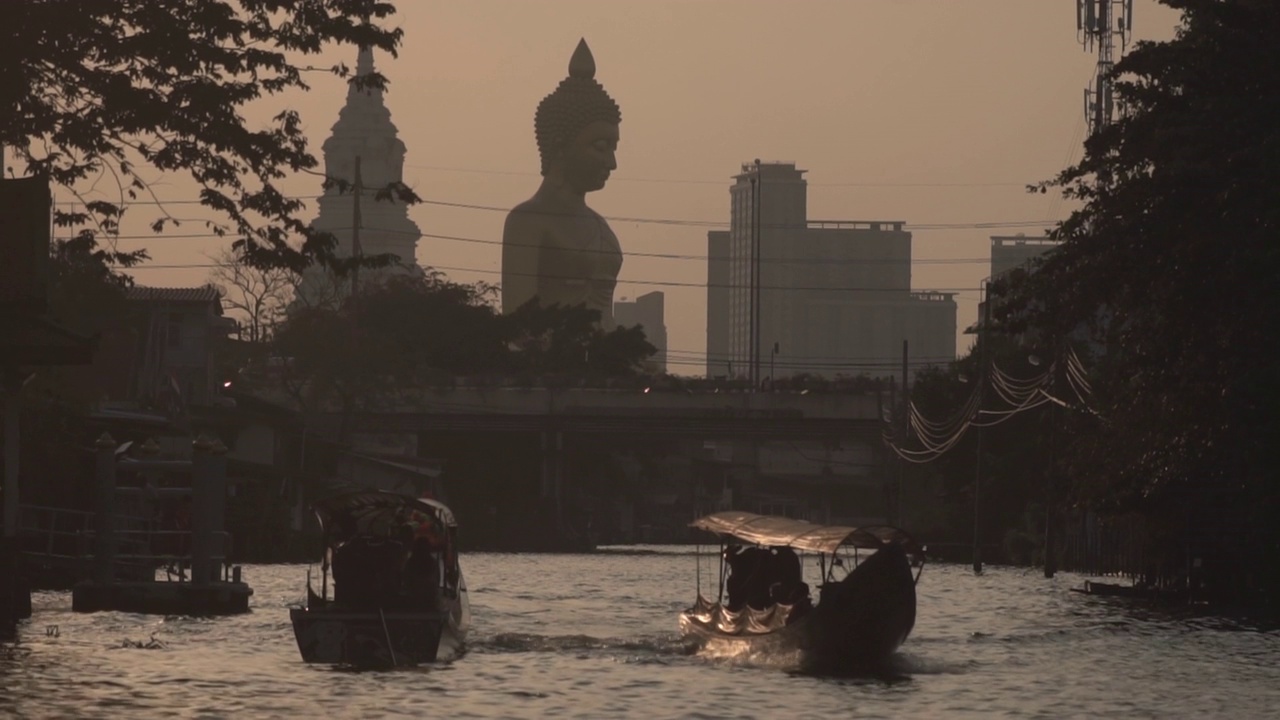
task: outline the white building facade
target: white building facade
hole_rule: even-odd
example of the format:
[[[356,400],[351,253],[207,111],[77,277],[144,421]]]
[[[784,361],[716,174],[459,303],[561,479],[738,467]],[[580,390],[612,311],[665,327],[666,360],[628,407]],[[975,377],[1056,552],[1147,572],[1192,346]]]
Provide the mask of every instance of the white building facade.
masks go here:
[[[707,376],[751,377],[753,249],[759,236],[759,378],[786,377],[804,373],[825,377],[868,375],[874,377],[900,376],[903,341],[907,341],[912,368],[948,362],[955,357],[956,304],[952,293],[912,291],[911,284],[912,237],[901,221],[816,221],[807,218],[807,182],[793,163],[745,163],[731,188],[730,231],[712,231],[708,237]]]
[[[354,83],[349,86],[346,102],[322,147],[325,172],[328,178],[342,181],[347,187],[331,184],[318,199],[319,212],[311,227],[333,234],[337,240],[336,255],[347,259],[357,252],[365,256],[388,254],[395,257],[399,264],[374,270],[362,269],[358,274],[359,287],[368,287],[392,275],[418,273],[417,244],[422,235],[419,227],[408,215],[408,205],[394,198],[378,199],[377,194],[394,183],[402,183],[406,147],[392,121],[381,90],[357,87]],[[336,281],[322,269],[312,268],[305,275],[298,289],[297,301],[303,305],[325,304],[339,300],[351,291],[351,279]],[[358,54],[356,77],[364,76],[374,72],[373,50],[362,48]],[[355,185],[357,158],[360,166],[359,232],[357,246]]]

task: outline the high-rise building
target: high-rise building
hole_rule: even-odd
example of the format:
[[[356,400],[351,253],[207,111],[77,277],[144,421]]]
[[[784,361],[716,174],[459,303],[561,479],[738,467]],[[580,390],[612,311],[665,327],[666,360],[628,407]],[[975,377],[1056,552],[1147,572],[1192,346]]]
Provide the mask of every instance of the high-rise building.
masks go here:
[[[730,232],[718,230],[708,232],[708,253],[706,327],[706,377],[711,378],[719,376],[733,377],[737,374],[732,366],[733,357],[730,341],[730,328],[727,320],[730,316],[731,275],[730,270]]]
[[[873,376],[900,375],[903,340],[908,342],[912,367],[954,359],[956,308],[953,293],[911,291],[911,235],[900,221],[816,221],[807,218],[807,181],[793,163],[745,163],[731,186],[731,230],[709,232],[707,351],[709,376],[725,374],[731,363],[734,376],[752,378],[755,357],[754,379],[763,382],[773,373],[780,377],[806,373],[828,377],[865,374]],[[753,275],[758,275],[758,320],[753,320]]]
[[[326,176],[348,183],[346,189],[332,183],[318,199],[319,212],[311,227],[334,234],[337,239],[336,255],[349,258],[356,252],[366,256],[388,254],[398,259],[399,265],[374,270],[362,269],[357,275],[361,286],[378,282],[391,274],[420,272],[416,257],[417,244],[422,232],[408,214],[407,205],[397,199],[377,199],[376,194],[393,183],[402,182],[406,147],[392,121],[381,90],[359,87],[354,83],[349,86],[345,104],[322,147]],[[345,296],[351,290],[351,279],[343,280],[337,288],[322,269],[314,268],[306,273],[298,290],[298,301],[303,304],[325,303]],[[373,52],[368,48],[360,48],[357,60],[356,77],[374,73]],[[356,167],[357,158],[359,162],[361,192],[358,242],[354,231]]]
[[[1027,265],[1032,260],[1060,243],[1046,237],[1028,237],[1022,234],[1012,236],[991,236],[990,277],[993,278],[1014,268]]]
[[[663,292],[655,291],[637,297],[633,300],[629,301],[624,298],[614,303],[614,319],[618,327],[628,327],[639,325],[643,328],[647,339],[657,350],[650,360],[651,370],[657,373],[665,373],[667,366],[667,332],[665,324],[665,297]]]
[[[1016,268],[1032,269],[1031,261],[1057,246],[1061,242],[1045,237],[1028,237],[1020,233],[1013,236],[991,236],[990,267],[989,279],[993,279]],[[977,334],[981,327],[986,311],[987,298],[985,292],[978,303],[976,321],[971,325],[967,326],[964,332],[968,334]]]

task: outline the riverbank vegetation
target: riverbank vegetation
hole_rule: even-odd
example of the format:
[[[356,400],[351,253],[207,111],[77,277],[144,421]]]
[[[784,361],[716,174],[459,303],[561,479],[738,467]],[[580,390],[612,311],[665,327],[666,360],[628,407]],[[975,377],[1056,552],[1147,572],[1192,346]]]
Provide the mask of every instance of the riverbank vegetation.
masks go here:
[[[1250,0],[1161,0],[1183,12],[1183,22],[1173,41],[1140,43],[1114,67],[1115,93],[1122,113],[1087,139],[1083,160],[1032,190],[1062,193],[1082,206],[1050,234],[1062,243],[1026,269],[995,278],[989,287],[992,315],[986,338],[950,375],[924,378],[915,394],[923,413],[943,418],[964,405],[954,380],[963,373],[991,378],[993,366],[1010,367],[1035,355],[1056,366],[1085,396],[1067,395],[1017,431],[996,432],[984,452],[993,492],[1012,493],[1020,500],[1003,512],[991,507],[979,532],[991,540],[1000,527],[1012,528],[1017,508],[1049,500],[1065,510],[1091,511],[1102,518],[1137,517],[1143,519],[1146,564],[1202,586],[1205,593],[1233,599],[1275,598],[1280,591],[1280,491],[1276,451],[1280,430],[1273,401],[1280,396],[1280,333],[1280,103],[1280,4]],[[945,463],[974,463],[974,447],[959,444]],[[1017,457],[1027,442],[1039,449],[1033,456]],[[970,474],[953,468],[943,474],[956,479]]]

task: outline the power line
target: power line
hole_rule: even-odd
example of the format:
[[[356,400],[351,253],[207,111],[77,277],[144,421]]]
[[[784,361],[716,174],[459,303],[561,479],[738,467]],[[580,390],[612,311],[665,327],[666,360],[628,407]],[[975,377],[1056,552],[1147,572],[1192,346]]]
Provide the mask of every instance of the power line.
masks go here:
[[[1049,220],[1017,220],[1010,221],[923,223],[916,224],[894,221],[877,221],[880,225],[901,224],[904,231],[930,230],[995,229],[1041,228],[1055,224]],[[729,221],[669,218],[616,216],[600,216],[606,220],[618,223],[653,224],[714,229],[730,229]],[[507,207],[422,198],[415,204],[492,212],[508,213],[513,208]],[[200,200],[159,200],[130,201],[124,205],[202,204]],[[765,229],[815,229],[806,224],[786,223],[760,225]],[[530,211],[535,214],[553,216],[576,217],[574,212]],[[326,196],[285,196],[289,200],[319,199]],[[826,221],[831,223],[866,224],[874,221],[847,220],[843,221]],[[350,196],[349,192],[327,197],[340,198]],[[372,191],[361,196],[377,195]],[[69,205],[81,203],[59,203]]]
[[[898,259],[894,258],[839,258],[835,259],[815,258],[761,258],[759,262],[782,266],[796,265],[800,266],[817,265],[825,266],[902,265],[965,265],[988,264],[989,258]],[[405,235],[422,238],[500,246],[507,244],[505,241],[449,235],[406,231],[386,228],[364,227],[366,231]],[[175,235],[134,235],[112,236],[116,240],[147,240],[208,239],[237,239],[238,235],[211,233]],[[687,261],[710,261],[710,256],[699,254],[663,253],[636,251],[621,251],[624,256]],[[333,233],[350,231],[350,228],[331,228],[323,231]],[[585,249],[581,252],[605,253],[609,250]],[[534,246],[531,244],[511,243],[518,246]]]
[[[761,258],[761,263],[775,263],[781,265],[936,265],[959,265],[986,264],[990,262],[989,258],[951,258],[902,260],[897,258],[834,259],[812,258],[789,259],[785,258]],[[377,227],[361,226],[366,231],[415,236],[421,238],[500,246],[506,244],[504,240],[493,240],[470,237],[406,231]],[[217,238],[236,239],[240,236],[229,234],[203,233],[178,235],[133,235],[113,236],[115,240],[176,239]],[[642,257],[670,260],[708,261],[710,257],[704,254],[664,253],[622,250],[623,256]],[[580,252],[608,253],[608,250],[589,248]],[[326,232],[349,232],[350,228],[325,229]],[[511,243],[516,246],[534,246],[533,244]]]
[[[784,358],[790,363],[830,363],[901,367],[901,358],[882,356],[801,356],[778,355],[778,362],[782,362]],[[693,350],[665,349],[668,358],[675,354],[685,360],[696,360],[705,361],[709,359],[715,362],[732,360],[731,356],[713,355],[703,351]],[[952,362],[955,358],[954,354],[945,356],[932,356],[912,359],[908,364],[912,366],[927,367],[942,362]]]
[[[761,289],[780,291],[869,292],[885,292],[906,295],[916,292],[956,293],[965,292],[976,292],[980,288],[946,288],[918,291],[892,288],[840,287],[797,286],[761,286]],[[741,289],[747,288],[747,284],[717,284],[671,281],[645,280],[620,280],[618,284],[632,284],[658,286]],[[436,265],[430,265],[430,269],[502,275],[504,271],[496,270]],[[520,277],[537,277],[553,279],[578,280],[577,276],[563,276],[532,273],[509,272],[508,274]]]
[[[1046,220],[1032,220],[1030,221],[1001,221],[966,223],[934,223],[912,224],[895,221],[879,221],[874,224],[889,225],[901,224],[904,230],[981,229],[1014,229],[1024,227],[1043,227],[1054,223]],[[727,229],[731,227],[728,221],[610,216],[601,216],[606,220],[621,223],[639,223],[702,227],[713,229]],[[506,207],[447,201],[423,199],[419,202],[426,205],[495,212],[510,212],[512,208]],[[803,224],[793,223],[761,224],[762,229],[813,229],[807,222]],[[535,214],[554,216],[576,217],[577,213],[542,211],[531,211]],[[874,221],[827,221],[833,223],[868,224]]]
[[[816,182],[810,181],[806,183],[810,187],[856,187],[860,188],[875,187],[898,188],[979,188],[1010,187],[1025,188],[1028,183],[1022,182],[873,182],[858,181],[844,182]],[[510,171],[486,169],[449,167],[413,164],[406,164],[405,167],[440,172],[527,177],[540,177],[540,173],[527,171]],[[718,180],[707,179],[656,178],[618,176],[609,178],[611,182],[627,182],[657,184],[683,184],[728,186],[730,177]]]
[[[852,292],[877,292],[892,293],[907,296],[916,293],[964,293],[977,292],[981,288],[939,288],[918,291],[893,288],[842,287],[796,286],[762,286],[762,289],[777,291]],[[617,281],[623,285],[708,288],[745,289],[746,284],[709,284],[705,283],[639,279],[626,279]],[[177,264],[148,264],[129,267],[123,266],[112,266],[118,270],[124,271],[168,269],[209,269],[224,266],[218,263],[179,263]],[[501,270],[456,266],[432,265],[420,265],[423,269],[498,275],[504,274]],[[574,276],[561,276],[536,273],[524,273],[512,272],[507,274],[523,277],[539,277],[551,279],[580,279]]]

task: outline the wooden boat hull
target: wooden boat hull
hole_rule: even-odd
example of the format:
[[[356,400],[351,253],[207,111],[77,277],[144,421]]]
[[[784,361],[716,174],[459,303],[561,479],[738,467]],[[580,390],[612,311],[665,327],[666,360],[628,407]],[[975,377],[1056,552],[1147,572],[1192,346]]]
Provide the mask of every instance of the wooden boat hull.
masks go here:
[[[451,613],[396,612],[358,611],[327,607],[323,608],[290,608],[290,616],[299,650],[304,662],[359,667],[411,666],[453,659],[461,653],[465,643],[465,628],[461,627]]]
[[[874,667],[887,659],[903,644],[913,628],[916,614],[915,581],[907,555],[899,545],[887,545],[863,561],[846,579],[823,586],[817,605],[806,611],[779,604],[762,611],[747,609],[734,614],[715,603],[700,602],[680,615],[681,634],[716,655],[755,656],[797,654],[801,669],[814,672],[845,672]]]

